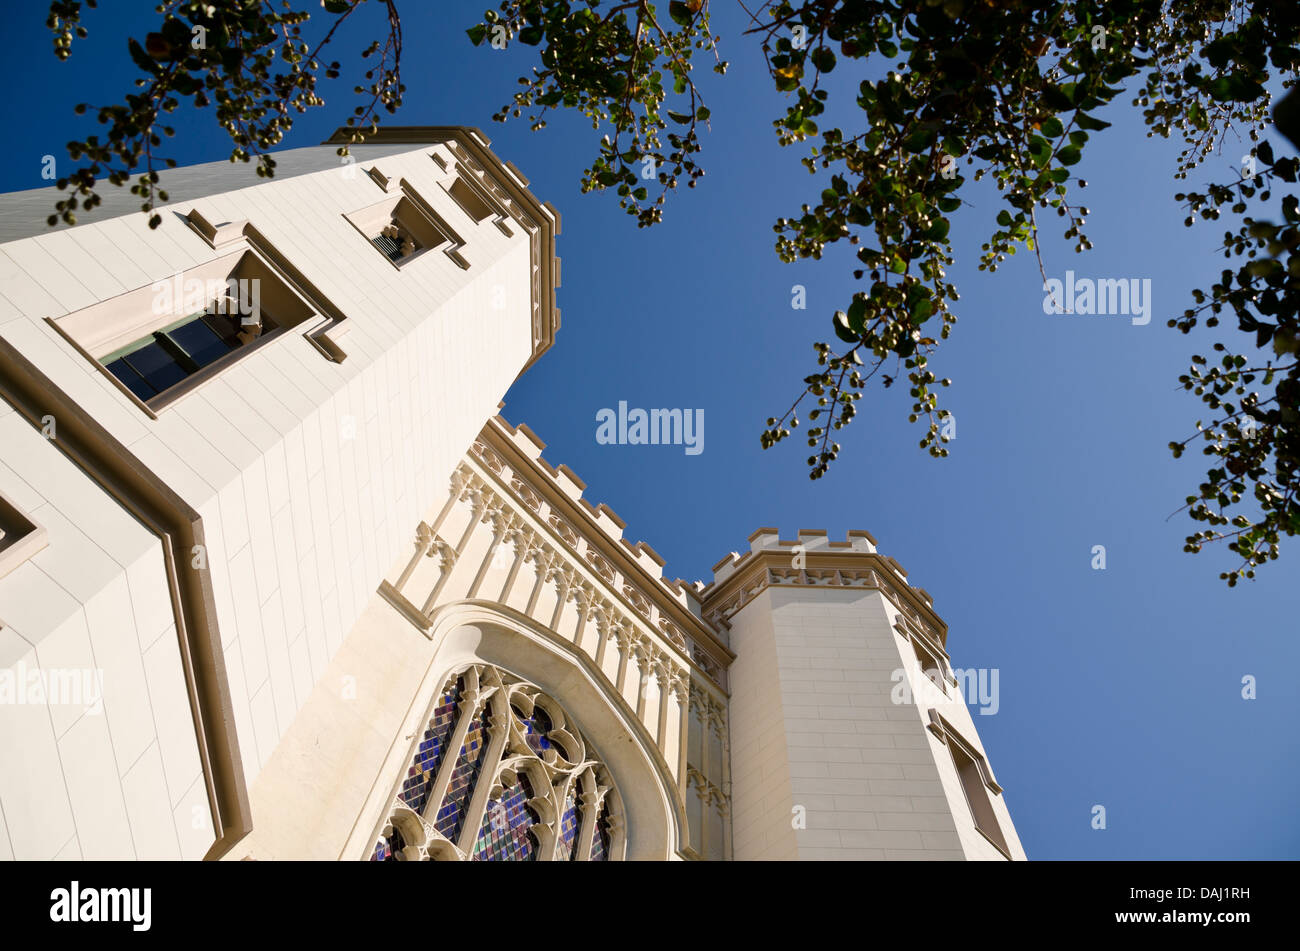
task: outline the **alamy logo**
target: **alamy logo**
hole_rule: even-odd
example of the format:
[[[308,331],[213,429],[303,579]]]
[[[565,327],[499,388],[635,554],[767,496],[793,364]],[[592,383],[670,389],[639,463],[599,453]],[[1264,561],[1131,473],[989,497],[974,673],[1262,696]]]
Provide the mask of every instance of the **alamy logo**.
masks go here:
[[[911,673],[905,668],[896,668],[890,676],[894,685],[890,694],[892,703],[897,705],[912,704],[923,706],[937,706],[954,701],[943,684],[946,674],[940,669],[929,671],[918,665]],[[995,715],[1000,708],[1000,670],[996,668],[953,668],[951,672],[952,686],[958,699],[978,708],[981,715]]]
[[[684,445],[686,455],[699,455],[703,450],[704,409],[628,409],[627,401],[619,401],[617,412],[609,407],[598,410],[595,418],[597,423],[596,440],[599,445]]]
[[[1102,316],[1115,315],[1132,317],[1131,324],[1139,326],[1149,324],[1151,317],[1152,279],[1104,279],[1076,278],[1073,270],[1067,270],[1064,282],[1055,278],[1048,279],[1042,287],[1046,293],[1043,303],[1044,314],[1095,315]]]
[[[152,312],[157,315],[191,313],[213,306],[216,313],[242,315],[241,324],[248,325],[260,324],[260,280],[235,278],[203,280],[196,278],[184,279],[178,271],[171,279],[156,282],[149,287],[153,291]]]
[[[93,923],[130,922],[134,931],[148,931],[151,926],[151,888],[82,888],[75,879],[68,888],[56,888],[51,893],[50,920],[57,923],[89,922]]]
[[[95,715],[102,713],[104,670],[97,668],[53,668],[44,670],[38,667],[28,668],[25,662],[21,660],[12,668],[0,670],[0,705],[14,704],[69,705],[85,707],[88,714]]]

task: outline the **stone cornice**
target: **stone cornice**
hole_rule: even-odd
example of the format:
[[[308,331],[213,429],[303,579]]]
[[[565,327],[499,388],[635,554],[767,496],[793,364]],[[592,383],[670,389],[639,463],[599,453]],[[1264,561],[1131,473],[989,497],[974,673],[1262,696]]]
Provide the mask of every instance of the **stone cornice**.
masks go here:
[[[847,546],[811,549],[801,553],[801,568],[793,567],[791,543],[782,542],[780,547],[766,548],[750,552],[734,560],[734,568],[725,578],[708,586],[703,593],[703,609],[706,620],[721,627],[730,626],[727,620],[768,587],[801,586],[860,588],[880,590],[906,618],[940,646],[946,645],[947,625],[936,613],[924,592],[909,585],[904,579],[901,569],[893,559],[875,552],[857,550]]]

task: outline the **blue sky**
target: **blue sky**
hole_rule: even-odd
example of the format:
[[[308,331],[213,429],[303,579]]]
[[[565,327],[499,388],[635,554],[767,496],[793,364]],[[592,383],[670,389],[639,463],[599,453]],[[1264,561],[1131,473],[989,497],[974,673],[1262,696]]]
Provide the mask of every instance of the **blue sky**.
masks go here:
[[[708,172],[698,188],[671,198],[662,225],[639,231],[609,196],[580,195],[577,180],[599,137],[577,116],[555,115],[544,133],[490,121],[529,64],[532,51],[473,49],[462,32],[476,20],[477,4],[403,4],[407,101],[395,124],[477,124],[563,214],[563,325],[555,347],[507,395],[506,416],[529,424],[548,444],[547,459],[570,465],[588,484],[587,497],[607,503],[667,559],[667,576],[708,580],[711,566],[759,526],[828,529],[833,538],[863,527],[929,591],[948,625],[954,666],[999,668],[1001,696],[997,715],[974,717],[1030,858],[1300,858],[1300,742],[1296,735],[1300,545],[1292,541],[1256,581],[1229,591],[1216,575],[1236,563],[1226,550],[1191,556],[1181,551],[1192,522],[1174,511],[1204,476],[1203,455],[1171,460],[1166,443],[1193,432],[1202,404],[1175,386],[1192,352],[1207,352],[1210,340],[1164,327],[1227,264],[1212,251],[1225,225],[1185,227],[1173,194],[1187,185],[1226,179],[1246,148],[1234,140],[1185,184],[1172,179],[1178,144],[1149,138],[1126,98],[1102,115],[1116,125],[1093,138],[1079,167],[1095,250],[1077,256],[1050,219],[1043,251],[1049,277],[1150,278],[1155,308],[1149,326],[1133,326],[1127,318],[1048,317],[1034,255],[1022,251],[994,276],[976,270],[978,251],[1000,206],[991,192],[974,191],[953,222],[960,321],[930,367],[955,383],[945,394],[958,424],[949,459],[936,461],[917,448],[922,428],[908,424],[906,387],[868,392],[827,478],[809,481],[800,439],[763,452],[757,439],[766,418],[787,408],[814,362],[811,342],[830,338],[829,318],[855,290],[846,246],[817,262],[781,264],[774,254],[773,221],[815,200],[822,186],[799,165],[805,146],[777,147],[770,123],[784,108],[753,45],[738,36],[738,7],[719,2],[715,16],[731,71],[702,77],[713,118],[700,160]],[[64,65],[51,54],[42,3],[8,4],[7,92],[13,104],[0,188],[41,188],[41,156],[54,153],[68,169],[64,142],[94,132],[94,120],[71,112],[76,101],[125,95],[134,76],[124,37],[148,29],[149,6],[110,1],[87,13],[91,35]],[[623,400],[630,406],[704,409],[704,452],[688,456],[680,446],[606,446],[595,442],[596,413]],[[209,113],[176,113],[178,136],[164,150],[184,164],[223,158],[230,148]],[[301,118],[285,146],[316,145],[351,112],[347,73],[322,87],[327,105]],[[807,310],[790,309],[794,284],[807,286]],[[1241,680],[1257,677],[1258,700],[1242,700]],[[1095,803],[1108,811],[1104,832],[1089,825]],[[1107,568],[1092,570],[1092,546],[1106,546]],[[348,55],[366,44],[355,31],[342,41]],[[862,78],[836,71],[841,87]]]

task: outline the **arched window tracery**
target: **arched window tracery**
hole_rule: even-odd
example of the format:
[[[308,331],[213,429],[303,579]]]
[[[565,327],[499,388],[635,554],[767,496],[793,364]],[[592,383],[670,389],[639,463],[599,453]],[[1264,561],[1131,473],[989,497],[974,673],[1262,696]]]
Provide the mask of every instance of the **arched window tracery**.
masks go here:
[[[590,856],[590,861],[601,861],[608,860],[612,846],[612,822],[609,812],[602,807],[596,818],[595,827]]]
[[[452,860],[499,861],[568,860],[600,861],[621,858],[624,848],[621,801],[609,772],[561,706],[538,688],[490,665],[476,664],[450,676],[437,696],[413,747],[387,819],[377,832],[371,861]]]

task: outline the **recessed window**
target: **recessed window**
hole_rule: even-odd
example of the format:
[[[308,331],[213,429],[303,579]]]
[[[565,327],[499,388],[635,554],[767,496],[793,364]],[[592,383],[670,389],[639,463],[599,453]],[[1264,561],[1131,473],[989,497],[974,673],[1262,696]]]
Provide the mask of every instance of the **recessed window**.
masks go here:
[[[464,180],[458,177],[453,182],[448,190],[451,195],[470,215],[475,221],[479,222],[493,216],[496,212],[486,198]]]
[[[914,634],[910,638],[916,658],[926,676],[939,687],[943,688],[945,676],[942,661]]]
[[[45,529],[28,517],[2,494],[0,494],[0,578],[5,576],[44,548],[48,544]]]
[[[396,223],[391,223],[370,240],[391,260],[397,262],[412,255],[417,251],[422,249],[417,240],[407,231]]]
[[[930,727],[946,744],[959,779],[976,828],[980,832],[1006,856],[1010,858],[1010,852],[1004,835],[997,820],[990,793],[990,786],[996,792],[1000,792],[985,758],[965,741],[936,710],[930,709]]]
[[[496,228],[508,237],[513,237],[513,232],[506,222],[510,215],[505,206],[510,203],[498,185],[479,171],[470,170],[458,162],[456,166],[456,176],[449,185],[443,185],[446,191],[475,222],[482,222],[490,219]]]
[[[345,216],[389,261],[399,268],[428,251],[441,250],[463,268],[469,265],[458,253],[464,243],[454,231],[403,182],[400,193],[383,201]]]
[[[449,239],[432,223],[419,214],[414,205],[409,199],[403,198],[389,211],[388,219],[371,238],[372,243],[393,262],[399,264],[425,250],[436,248],[448,243]]]
[[[237,302],[224,298],[213,302],[207,309],[192,314],[166,327],[157,330],[102,358],[100,362],[137,397],[147,402],[235,350],[258,339],[269,320],[262,314],[240,314]]]
[[[277,335],[318,315],[274,265],[253,250],[240,250],[106,301],[48,322],[107,376],[154,412]]]
[[[971,811],[976,827],[1005,853],[1008,851],[1007,844],[997,821],[978,761],[957,743],[949,742],[949,748]]]

